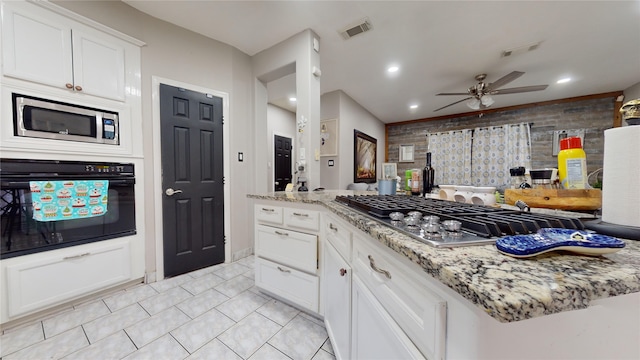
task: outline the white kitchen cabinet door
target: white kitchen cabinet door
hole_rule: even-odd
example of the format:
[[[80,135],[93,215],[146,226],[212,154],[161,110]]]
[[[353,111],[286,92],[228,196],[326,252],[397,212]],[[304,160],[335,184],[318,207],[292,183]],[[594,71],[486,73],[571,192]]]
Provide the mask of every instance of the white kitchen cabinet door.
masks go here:
[[[308,230],[317,231],[319,230],[320,214],[318,211],[312,211],[300,209],[292,208],[284,208],[284,214],[285,224],[290,227],[298,228]]]
[[[318,312],[319,302],[319,278],[286,266],[260,258],[256,258],[255,263],[255,285],[259,288],[263,289],[295,304],[316,313]]]
[[[67,18],[35,5],[23,2],[4,2],[3,7],[4,14],[2,23],[3,63],[3,74],[8,76],[55,87],[72,92],[97,96],[121,101],[125,101],[125,48],[120,40]]]
[[[123,101],[125,100],[125,76],[124,49],[114,38],[89,29],[81,30],[75,29],[72,32],[73,38],[74,89],[78,92]]]
[[[8,309],[11,317],[46,308],[108,287],[131,279],[131,267],[130,244],[129,240],[115,240],[83,245],[54,252],[55,255],[37,257],[35,260],[6,267],[6,272],[8,288]]]
[[[339,254],[332,244],[326,242],[324,251],[323,284],[324,296],[324,319],[327,331],[329,335],[336,359],[350,359],[351,339],[351,268]]]
[[[353,298],[352,319],[352,358],[372,360],[377,359],[383,360],[394,359],[424,359],[424,357],[410,340],[359,279],[356,274],[352,278],[352,294]]]
[[[274,224],[277,225],[283,225],[283,208],[281,207],[270,206],[266,205],[256,204],[254,207],[254,216],[257,222]]]
[[[60,88],[66,88],[67,84],[73,87],[71,27],[70,22],[65,18],[34,5],[21,2],[3,2],[2,41],[3,71],[4,75],[53,86]]]
[[[287,266],[290,266],[315,275],[317,270],[318,261],[317,250],[317,235],[312,235],[291,230],[261,225],[257,225],[255,235],[255,253],[259,257],[271,260]]]

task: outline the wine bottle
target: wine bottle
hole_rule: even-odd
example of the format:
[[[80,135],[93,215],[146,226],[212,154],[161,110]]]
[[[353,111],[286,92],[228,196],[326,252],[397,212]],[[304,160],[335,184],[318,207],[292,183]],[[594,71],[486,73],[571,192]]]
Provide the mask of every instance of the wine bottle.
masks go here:
[[[423,196],[431,192],[433,188],[434,184],[434,170],[431,164],[431,153],[427,151],[426,156],[426,164],[424,168],[422,173],[423,189]]]

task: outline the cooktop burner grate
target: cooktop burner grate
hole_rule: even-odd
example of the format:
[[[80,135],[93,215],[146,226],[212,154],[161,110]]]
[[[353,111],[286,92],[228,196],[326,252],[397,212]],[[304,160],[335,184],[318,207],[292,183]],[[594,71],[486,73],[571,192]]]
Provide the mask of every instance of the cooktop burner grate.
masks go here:
[[[564,228],[581,230],[585,227],[579,219],[485,206],[447,201],[436,199],[427,199],[417,196],[395,195],[351,195],[347,196],[337,196],[335,200],[339,203],[358,211],[413,237],[436,246],[460,246],[464,245],[493,243],[496,238],[503,236],[534,233],[541,228]],[[463,236],[441,239],[426,234],[421,230],[409,229],[401,222],[392,221],[388,215],[394,212],[399,212],[405,215],[412,211],[418,211],[424,216],[432,215],[439,217],[441,222],[447,220],[456,220],[461,222]]]

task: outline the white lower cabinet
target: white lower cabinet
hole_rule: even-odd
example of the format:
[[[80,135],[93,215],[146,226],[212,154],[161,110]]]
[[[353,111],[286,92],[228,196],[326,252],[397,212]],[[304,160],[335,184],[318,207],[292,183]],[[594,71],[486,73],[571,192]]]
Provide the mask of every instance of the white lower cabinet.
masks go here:
[[[113,241],[106,244],[99,244],[88,246],[74,252],[65,251],[65,255],[42,256],[36,260],[7,266],[6,270],[8,293],[8,315],[13,317],[59,304],[79,296],[130,280],[131,272],[130,241]]]
[[[320,212],[313,210],[294,207],[283,207],[265,203],[255,204],[254,211],[256,224],[254,233],[255,239],[255,285],[259,288],[293,304],[315,313],[320,313],[320,279],[318,273],[318,234]]]
[[[324,319],[326,328],[329,335],[336,359],[348,359],[352,357],[350,356],[351,346],[351,268],[330,242],[326,242],[324,248],[324,263],[322,277],[324,292],[323,300],[324,302]]]
[[[423,355],[408,338],[403,331],[385,310],[373,295],[355,274],[352,279],[352,293],[353,299],[352,322],[353,329],[352,338],[352,358],[370,360],[379,359],[383,360],[394,359],[424,359]]]
[[[371,240],[366,238],[353,235],[353,259],[352,266],[355,273],[372,293],[381,305],[401,327],[408,337],[420,350],[425,357],[436,360],[445,359],[447,316],[447,302],[433,291],[423,278],[429,275],[415,271],[408,266],[414,264],[403,264],[396,254]]]
[[[318,312],[319,300],[318,292],[319,282],[319,277],[302,272],[290,267],[260,258],[256,258],[255,265],[255,285],[263,289],[313,312]]]
[[[256,229],[256,236],[255,251],[261,257],[311,273],[315,273],[317,268],[317,236],[287,229],[261,225],[258,225]]]

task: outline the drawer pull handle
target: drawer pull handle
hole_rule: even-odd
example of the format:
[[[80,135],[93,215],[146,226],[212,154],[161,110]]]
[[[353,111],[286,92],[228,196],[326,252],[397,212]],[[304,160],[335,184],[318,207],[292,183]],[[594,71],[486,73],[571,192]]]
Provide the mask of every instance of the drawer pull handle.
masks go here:
[[[389,271],[378,268],[375,264],[375,262],[372,256],[368,254],[368,258],[370,262],[370,267],[375,271],[382,274],[388,278],[389,279],[391,279],[391,275]]]
[[[299,213],[293,213],[294,216],[303,217],[309,217],[309,214]]]
[[[76,259],[88,256],[91,254],[89,253],[82,253],[84,254],[80,254],[72,256],[63,257],[63,260],[69,260]]]
[[[345,275],[347,272],[347,270],[343,268],[342,268],[339,270],[340,276],[345,276]]]
[[[274,212],[275,210],[271,208],[261,208],[262,211],[269,212]]]
[[[329,223],[329,227],[331,231],[332,230],[337,232],[338,230],[337,226],[336,228],[332,223]]]
[[[291,271],[287,269],[284,269],[279,266],[276,268],[282,272],[287,273],[291,273]]]
[[[289,234],[285,232],[283,232],[275,231],[275,234],[283,236],[289,236]]]

